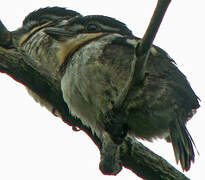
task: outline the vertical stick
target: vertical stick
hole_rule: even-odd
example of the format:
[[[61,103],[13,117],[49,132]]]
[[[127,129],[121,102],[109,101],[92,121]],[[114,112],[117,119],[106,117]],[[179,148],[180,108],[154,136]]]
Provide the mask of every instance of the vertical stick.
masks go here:
[[[164,16],[167,9],[171,1],[172,0],[158,0],[158,2],[152,17],[148,27],[144,35],[140,44],[136,50],[136,53],[137,57],[140,56],[144,55],[150,48],[154,40],[159,28]]]

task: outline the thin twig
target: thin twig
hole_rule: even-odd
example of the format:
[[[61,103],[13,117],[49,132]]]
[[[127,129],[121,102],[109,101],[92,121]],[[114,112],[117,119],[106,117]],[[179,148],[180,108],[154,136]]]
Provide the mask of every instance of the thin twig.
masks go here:
[[[149,52],[150,48],[151,47],[158,30],[162,21],[166,11],[171,1],[172,0],[158,0],[156,7],[150,22],[146,31],[143,37],[140,42],[137,46],[135,51],[137,59],[137,61],[135,65],[132,81],[129,82],[127,89],[128,89],[126,96],[124,93],[124,100],[117,104],[118,106],[119,107],[124,104],[125,105],[128,98],[129,100],[130,90],[131,92],[133,88],[136,83],[141,83],[145,76],[146,67],[149,56]]]
[[[166,11],[171,1],[172,0],[158,0],[158,2],[152,17],[148,27],[145,33],[139,46],[136,50],[136,53],[137,57],[146,54],[147,52],[150,48],[154,40],[158,30],[162,21]]]

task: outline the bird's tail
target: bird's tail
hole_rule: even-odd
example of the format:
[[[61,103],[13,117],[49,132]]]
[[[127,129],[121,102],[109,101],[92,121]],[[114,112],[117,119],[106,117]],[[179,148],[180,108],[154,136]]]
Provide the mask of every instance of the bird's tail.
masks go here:
[[[192,162],[194,162],[195,158],[195,154],[194,152],[193,145],[196,147],[194,142],[185,125],[185,123],[179,120],[176,121],[170,124],[170,136],[175,155],[176,161],[178,163],[180,161],[181,166],[183,170],[187,171],[190,169],[191,163]]]

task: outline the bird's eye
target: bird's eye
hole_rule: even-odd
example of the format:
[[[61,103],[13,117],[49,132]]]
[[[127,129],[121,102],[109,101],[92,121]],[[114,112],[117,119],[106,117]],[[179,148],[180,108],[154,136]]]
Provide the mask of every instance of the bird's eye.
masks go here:
[[[87,26],[87,30],[91,32],[96,31],[98,28],[96,24],[90,24]]]

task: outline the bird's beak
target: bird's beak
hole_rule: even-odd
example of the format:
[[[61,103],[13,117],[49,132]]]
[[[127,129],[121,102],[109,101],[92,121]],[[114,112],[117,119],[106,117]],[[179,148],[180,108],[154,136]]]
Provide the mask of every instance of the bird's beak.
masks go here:
[[[89,42],[93,40],[103,36],[104,35],[106,35],[103,33],[88,33],[84,34],[81,34],[73,38],[68,38],[67,41],[62,42],[60,43],[61,47],[60,50],[57,55],[61,58],[59,59],[65,59],[65,58],[70,56],[78,49]]]
[[[58,58],[61,62],[61,64],[64,64],[67,58],[68,57],[72,55],[75,51],[84,45],[95,39],[99,38],[107,34],[107,33],[98,32],[96,33],[88,33],[72,34],[72,32],[66,31],[62,29],[58,28],[46,28],[44,31],[49,35],[58,41],[59,45],[59,49],[57,53],[57,56]]]
[[[46,23],[38,26],[32,29],[32,30],[28,32],[24,32],[24,30],[22,29],[18,29],[20,30],[14,31],[12,32],[13,38],[16,42],[15,42],[18,46],[22,46],[24,43],[25,42],[35,33],[43,28],[44,28],[52,23],[51,21],[50,21]]]

